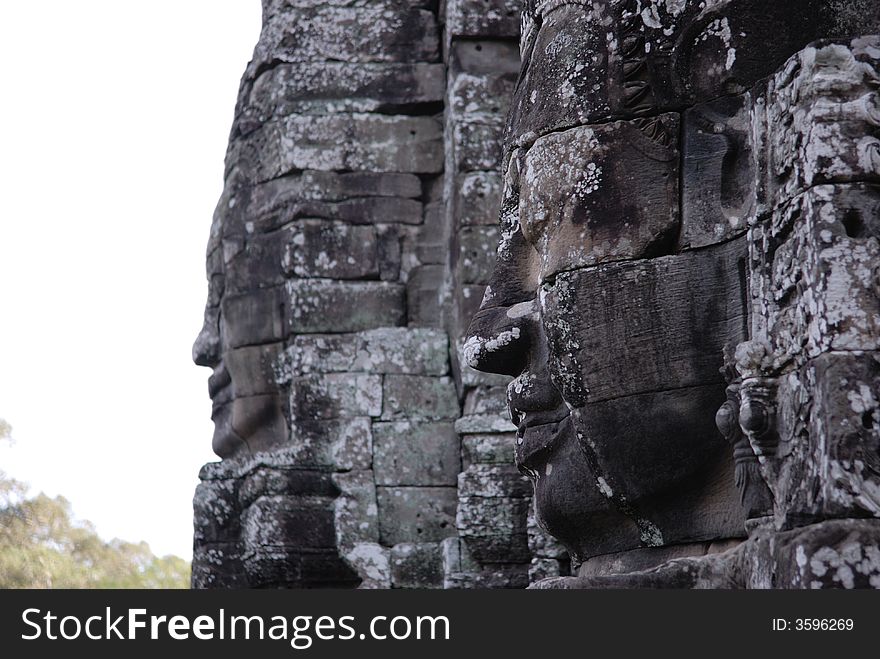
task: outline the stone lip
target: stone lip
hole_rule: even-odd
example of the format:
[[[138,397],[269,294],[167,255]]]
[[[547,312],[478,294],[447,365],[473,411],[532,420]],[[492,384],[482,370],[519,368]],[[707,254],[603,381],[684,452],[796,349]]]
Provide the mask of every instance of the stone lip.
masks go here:
[[[529,585],[529,589],[605,589],[660,588],[702,589],[841,588],[880,588],[880,519],[841,519],[828,520],[786,531],[779,531],[765,526],[757,528],[750,538],[727,550],[717,553],[673,559],[651,568],[619,573],[542,579]],[[651,560],[642,555],[641,560]]]
[[[204,481],[240,478],[262,467],[277,469],[299,469],[309,471],[315,471],[313,467],[303,466],[298,458],[296,449],[282,447],[247,455],[239,455],[233,458],[227,458],[217,462],[206,463],[200,470],[199,478]]]

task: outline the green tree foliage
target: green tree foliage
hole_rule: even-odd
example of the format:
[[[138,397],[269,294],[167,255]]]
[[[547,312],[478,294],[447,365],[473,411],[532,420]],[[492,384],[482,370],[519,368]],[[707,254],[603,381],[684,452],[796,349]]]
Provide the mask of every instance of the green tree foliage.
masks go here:
[[[74,519],[70,503],[62,497],[51,498],[43,494],[28,498],[26,485],[8,477],[0,470],[0,588],[189,588],[190,564],[177,556],[156,557],[145,542],[131,543],[115,539],[107,543],[99,537],[91,523]],[[11,432],[8,424],[0,419],[0,439],[8,438]]]

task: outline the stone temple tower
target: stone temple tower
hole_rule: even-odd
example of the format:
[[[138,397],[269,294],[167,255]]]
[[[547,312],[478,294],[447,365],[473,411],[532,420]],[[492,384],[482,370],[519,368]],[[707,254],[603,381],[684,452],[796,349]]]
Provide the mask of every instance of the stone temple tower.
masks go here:
[[[195,495],[194,587],[520,588],[525,587],[880,587],[880,278],[880,139],[880,5],[873,0],[386,0],[263,0],[263,30],[242,80],[226,159],[225,186],[213,219],[207,248],[208,300],[193,359],[214,370],[209,381],[217,462],[205,466]]]
[[[506,377],[479,373],[459,364],[456,349],[491,273],[498,236],[499,173],[503,124],[519,68],[520,2],[408,0],[263,0],[263,31],[242,80],[226,162],[226,184],[214,217],[208,248],[209,295],[204,328],[193,349],[196,363],[211,367],[215,451],[223,460],[204,466],[195,501],[194,586],[524,587],[535,577],[565,574],[566,553],[529,519],[531,485],[513,466],[513,427],[506,416]]]

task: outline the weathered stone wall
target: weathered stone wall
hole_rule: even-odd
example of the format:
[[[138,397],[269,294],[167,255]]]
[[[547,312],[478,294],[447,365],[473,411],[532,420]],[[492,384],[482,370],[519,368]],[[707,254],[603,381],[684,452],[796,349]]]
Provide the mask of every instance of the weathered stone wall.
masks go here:
[[[773,514],[782,529],[830,518],[880,516],[880,380],[877,373],[880,345],[880,299],[878,295],[878,182],[880,178],[880,142],[874,134],[880,122],[876,85],[880,77],[880,36],[816,41],[789,60],[781,71],[756,87],[742,100],[749,113],[748,142],[756,177],[751,213],[744,218],[748,227],[751,301],[749,341],[737,347],[736,364],[741,378],[740,395],[745,409],[756,414],[748,431],[761,459],[762,473],[774,496]],[[762,434],[760,426],[772,416],[773,434]]]
[[[194,586],[524,587],[533,553],[554,560],[559,552],[528,523],[530,487],[513,465],[504,389],[507,380],[459,369],[454,347],[481,295],[493,262],[497,234],[498,166],[503,123],[518,68],[519,2],[447,2],[393,0],[264,0],[264,29],[242,81],[226,162],[226,185],[215,215],[208,250],[209,298],[204,329],[194,348],[197,363],[212,367],[216,450],[224,460],[204,467],[195,500]]]
[[[408,588],[666,586],[695,587],[815,587],[880,585],[880,409],[878,263],[880,40],[880,8],[874,0],[465,0],[264,0],[264,30],[242,82],[207,259],[210,294],[194,360],[215,370],[210,381],[218,462],[205,466],[195,501],[194,586],[346,586]]]
[[[453,365],[463,403],[462,417],[455,423],[462,440],[463,471],[458,480],[458,504],[456,521],[459,537],[446,540],[446,582],[449,587],[522,587],[537,577],[564,574],[567,568],[565,551],[541,531],[531,513],[531,486],[517,471],[512,458],[516,429],[509,420],[506,390],[510,377],[476,372],[458,359],[467,325],[481,302],[495,263],[501,195],[500,170],[504,127],[520,68],[519,38],[522,6],[521,0],[448,0],[446,8],[447,97],[446,124],[446,214],[450,248],[445,321],[454,342]]]

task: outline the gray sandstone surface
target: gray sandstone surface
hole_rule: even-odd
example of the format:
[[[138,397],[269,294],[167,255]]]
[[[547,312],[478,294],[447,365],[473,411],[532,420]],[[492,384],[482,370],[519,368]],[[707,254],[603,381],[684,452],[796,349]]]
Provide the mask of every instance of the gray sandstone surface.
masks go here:
[[[214,369],[209,381],[218,462],[204,465],[195,497],[193,587],[507,588],[679,587],[688,588],[880,588],[880,138],[880,6],[872,0],[370,0],[263,0],[263,31],[241,83],[226,159],[225,185],[211,225],[206,258],[209,290],[204,327],[193,348],[195,363]]]

